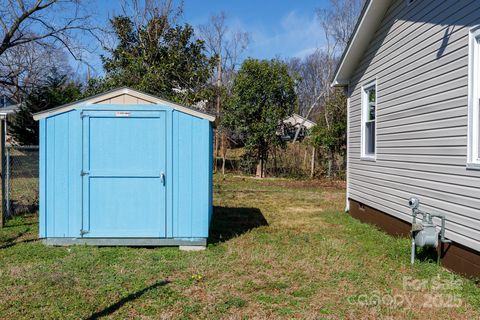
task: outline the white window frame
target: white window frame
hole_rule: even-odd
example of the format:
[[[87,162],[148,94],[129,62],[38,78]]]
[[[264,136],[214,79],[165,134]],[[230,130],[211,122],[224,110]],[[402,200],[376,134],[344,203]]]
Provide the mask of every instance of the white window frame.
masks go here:
[[[376,161],[377,149],[377,129],[378,97],[378,92],[377,79],[374,80],[362,85],[361,91],[361,132],[361,160]],[[373,154],[367,154],[365,148],[366,150],[366,137],[365,128],[366,118],[368,110],[368,97],[367,90],[373,87],[375,88],[375,98],[376,96],[375,104],[376,102],[375,109],[375,134],[374,139],[375,149]]]
[[[467,168],[480,170],[480,152],[479,148],[480,138],[480,63],[480,26],[471,29],[469,35],[469,65],[468,88],[468,119],[467,164]]]

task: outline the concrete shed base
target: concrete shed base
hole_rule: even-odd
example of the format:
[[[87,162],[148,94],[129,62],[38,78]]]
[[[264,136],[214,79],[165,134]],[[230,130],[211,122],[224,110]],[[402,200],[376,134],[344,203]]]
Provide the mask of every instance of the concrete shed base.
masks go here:
[[[202,251],[206,249],[206,246],[192,245],[180,245],[179,248],[179,250],[184,251]]]
[[[46,238],[41,240],[45,245],[58,246],[83,245],[102,246],[129,246],[133,247],[136,246],[140,247],[155,246],[161,247],[162,246],[179,246],[180,248],[184,247],[199,248],[196,250],[201,250],[205,248],[207,243],[207,238],[184,239],[144,238]]]

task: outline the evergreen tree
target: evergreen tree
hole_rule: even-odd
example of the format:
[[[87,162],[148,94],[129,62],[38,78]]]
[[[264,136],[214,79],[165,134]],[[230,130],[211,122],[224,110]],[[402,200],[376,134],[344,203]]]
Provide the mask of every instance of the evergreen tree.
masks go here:
[[[129,16],[116,16],[111,21],[113,32],[117,40],[117,45],[113,48],[108,50],[111,55],[102,57],[105,74],[104,78],[91,81],[86,92],[87,95],[104,91],[108,89],[124,86],[131,87],[172,101],[189,105],[205,99],[213,94],[211,87],[208,83],[215,63],[215,58],[208,58],[205,53],[204,42],[194,37],[194,30],[189,24],[171,26],[167,17],[155,12],[144,24],[135,24]]]
[[[276,134],[284,118],[291,115],[297,104],[297,98],[294,86],[294,80],[289,76],[287,65],[277,60],[264,60],[246,59],[242,65],[234,81],[232,92],[232,96],[224,107],[223,125],[238,134],[245,137],[245,145],[246,153],[242,160],[245,169],[250,170],[257,164],[257,176],[264,177],[264,166],[272,146],[279,145],[283,143]]]
[[[77,100],[81,94],[81,90],[80,86],[68,80],[67,76],[58,74],[56,70],[53,69],[45,84],[32,90],[32,91],[26,98],[15,115],[12,122],[8,126],[9,132],[19,144],[26,145],[38,145],[39,139],[39,128],[38,123],[33,118],[33,114],[39,112],[65,104]]]

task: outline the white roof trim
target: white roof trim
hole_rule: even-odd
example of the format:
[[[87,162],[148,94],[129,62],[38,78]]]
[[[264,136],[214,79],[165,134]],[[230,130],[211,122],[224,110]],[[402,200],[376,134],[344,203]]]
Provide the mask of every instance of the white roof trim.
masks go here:
[[[331,86],[343,87],[348,85],[352,76],[361,60],[364,53],[368,47],[371,41],[374,37],[376,31],[392,1],[393,0],[368,0],[359,19],[349,42],[340,61]]]
[[[185,107],[159,98],[130,88],[119,88],[121,89],[116,89],[94,96],[68,104],[40,112],[33,115],[34,120],[38,120],[60,113],[66,112],[74,109],[82,105],[94,105],[98,102],[104,100],[123,94],[127,94],[141,99],[149,101],[155,104],[164,105],[181,112],[204,119],[208,120],[212,122],[215,121],[215,116],[190,108]]]

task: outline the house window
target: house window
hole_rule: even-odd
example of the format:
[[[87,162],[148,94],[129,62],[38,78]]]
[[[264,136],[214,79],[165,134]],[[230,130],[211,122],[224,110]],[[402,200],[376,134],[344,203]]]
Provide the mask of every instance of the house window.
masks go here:
[[[362,158],[371,159],[375,159],[376,149],[376,117],[377,95],[377,86],[375,81],[362,87],[362,93]]]
[[[469,55],[469,77],[468,116],[468,135],[467,166],[474,168],[480,168],[480,100],[479,102],[480,96],[480,26],[471,30],[470,34]]]

